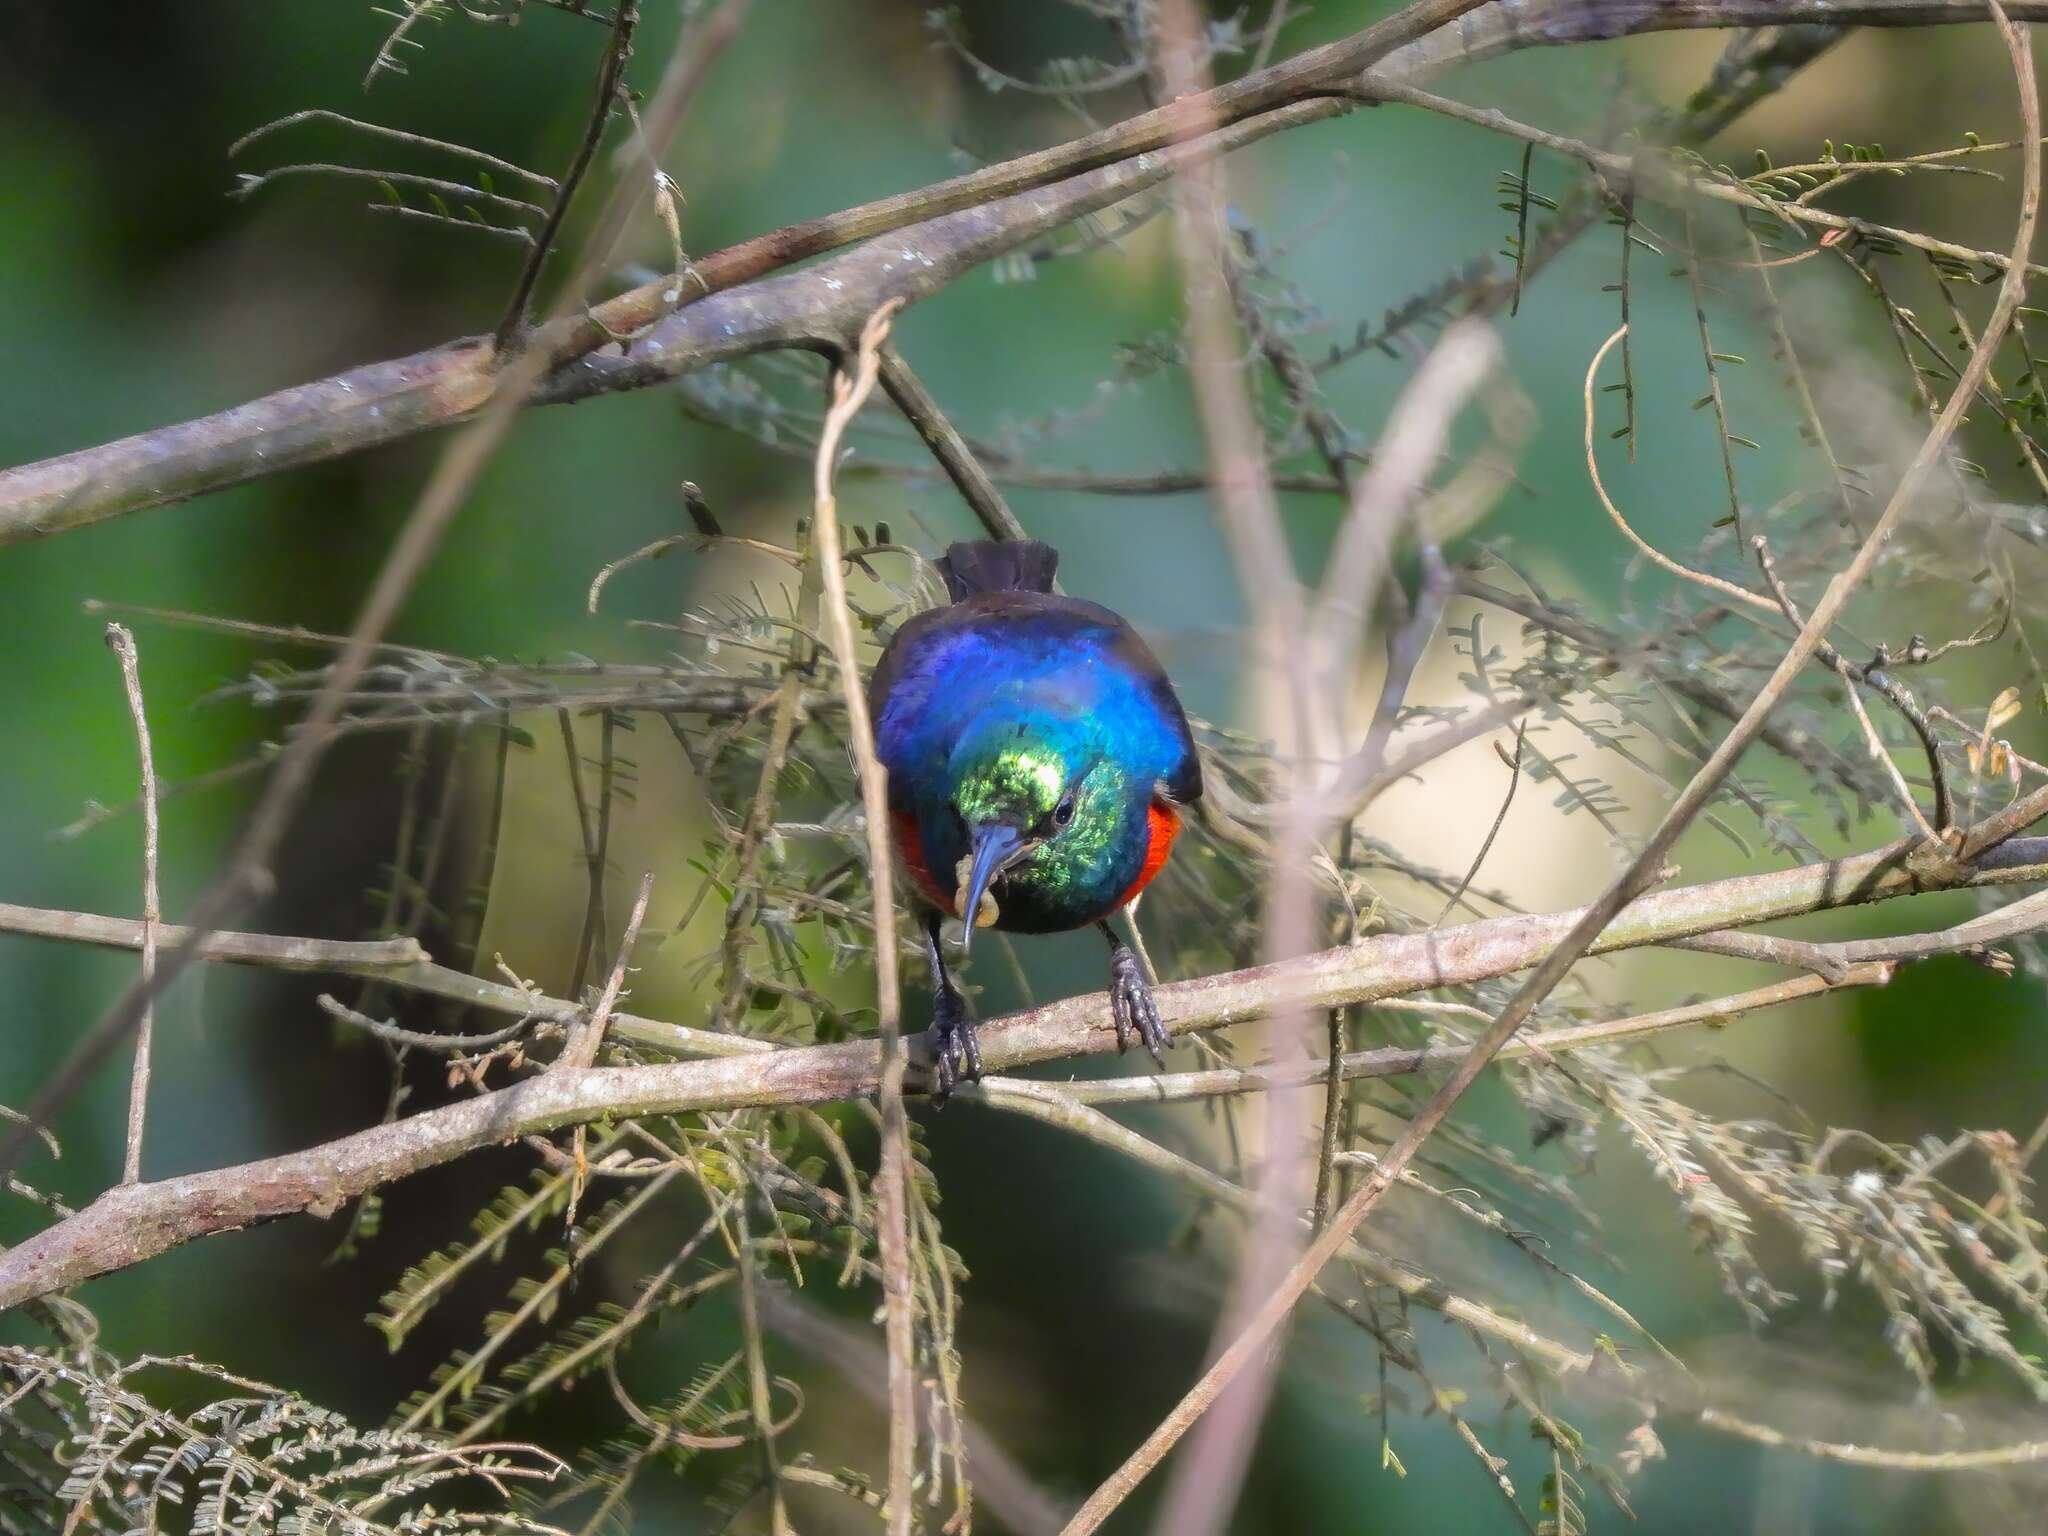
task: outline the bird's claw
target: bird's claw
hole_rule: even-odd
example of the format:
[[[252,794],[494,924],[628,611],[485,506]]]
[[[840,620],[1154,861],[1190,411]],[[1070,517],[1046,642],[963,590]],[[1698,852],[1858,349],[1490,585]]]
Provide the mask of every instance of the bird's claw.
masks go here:
[[[968,1017],[962,995],[950,985],[941,989],[934,997],[934,1013],[931,1031],[933,1099],[936,1104],[944,1104],[961,1081],[979,1081],[983,1071],[975,1023]]]
[[[1157,1065],[1165,1067],[1164,1053],[1169,1040],[1138,956],[1132,949],[1119,944],[1111,953],[1110,1003],[1120,1052],[1128,1049],[1134,1035],[1140,1040]]]

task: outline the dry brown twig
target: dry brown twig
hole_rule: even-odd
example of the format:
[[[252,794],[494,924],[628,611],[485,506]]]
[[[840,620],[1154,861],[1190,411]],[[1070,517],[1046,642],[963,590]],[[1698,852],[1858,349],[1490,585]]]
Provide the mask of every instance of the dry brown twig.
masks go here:
[[[1277,829],[1263,903],[1261,955],[1270,962],[1287,960],[1314,947],[1318,921],[1310,870],[1317,852],[1315,766],[1333,755],[1343,701],[1325,682],[1323,659],[1299,643],[1308,619],[1307,597],[1290,553],[1266,462],[1265,443],[1238,360],[1243,346],[1232,290],[1235,260],[1226,229],[1226,167],[1220,159],[1191,163],[1172,184],[1175,248],[1185,306],[1184,331],[1189,375],[1214,489],[1213,501],[1253,621],[1250,640],[1264,731],[1281,744],[1280,768],[1291,809]],[[1254,1229],[1247,1237],[1223,1307],[1213,1325],[1212,1348],[1236,1330],[1242,1316],[1282,1271],[1299,1240],[1291,1213],[1306,1195],[1308,1094],[1292,1087],[1272,1094],[1266,1102]],[[1240,1382],[1164,1494],[1157,1528],[1202,1536],[1227,1520],[1271,1386],[1270,1370]],[[1152,75],[1173,105],[1209,102],[1210,62],[1205,35],[1190,0],[1169,0],[1154,11]],[[1266,1025],[1269,1049],[1294,1068],[1307,1065],[1311,1012],[1283,1000]]]
[[[614,1009],[621,995],[648,908],[655,878],[651,870],[643,875],[612,966],[602,990],[586,1016],[575,1021],[559,1056],[549,1069],[553,1071],[576,1071],[590,1068],[595,1063]],[[582,1195],[586,1168],[586,1128],[579,1124],[574,1130],[569,1158],[576,1172],[569,1203],[569,1225],[573,1226]]]
[[[1801,621],[1786,594],[1774,601],[1723,578],[1692,568],[1664,554],[1637,532],[1608,492],[1599,468],[1595,442],[1595,384],[1600,367],[1611,350],[1626,339],[1629,327],[1622,324],[1596,351],[1586,371],[1582,393],[1584,452],[1588,473],[1596,496],[1609,518],[1640,554],[1662,570],[1724,598],[1770,615],[1787,617],[1797,629]],[[1817,648],[1825,663],[1843,679],[1847,700],[1861,727],[1869,756],[1887,775],[1902,807],[1926,838],[1935,836],[1897,765],[1883,743],[1857,689],[1857,682],[1837,653],[1824,642]],[[1766,563],[1766,579],[1774,579]]]
[[[193,946],[196,961],[370,978],[390,987],[509,1014],[526,1021],[570,1027],[585,1017],[584,1005],[435,963],[414,938],[357,941],[223,931],[202,937],[178,925],[159,925],[160,944]],[[0,931],[101,947],[140,951],[144,926],[140,921],[87,913],[0,903]],[[635,1043],[680,1056],[757,1054],[774,1049],[771,1043],[750,1037],[669,1023],[613,1009],[610,1032]]]
[[[161,919],[159,884],[159,808],[152,742],[139,675],[139,659],[132,631],[111,621],[105,629],[106,642],[119,661],[127,703],[137,738],[143,830],[143,884],[140,941],[140,984],[145,997],[136,1027],[122,1181],[131,1184],[139,1182],[150,1083],[154,1017],[153,994]]]
[[[1175,183],[1176,232],[1185,289],[1190,369],[1220,513],[1255,617],[1254,650],[1263,668],[1278,669],[1283,685],[1260,692],[1287,705],[1269,709],[1265,730],[1288,744],[1286,805],[1270,862],[1261,951],[1269,962],[1287,960],[1311,947],[1319,922],[1312,871],[1322,839],[1337,820],[1330,782],[1344,778],[1348,761],[1337,749],[1375,599],[1387,579],[1395,543],[1423,492],[1454,418],[1498,358],[1498,343],[1481,321],[1448,329],[1399,401],[1367,470],[1355,483],[1329,566],[1312,607],[1290,557],[1237,357],[1241,347],[1231,292],[1232,255],[1223,236],[1224,167],[1214,160],[1191,165]],[[1309,1095],[1290,1086],[1268,1096],[1256,1222],[1217,1326],[1216,1348],[1233,1335],[1282,1274],[1302,1238],[1292,1214],[1307,1197]],[[1219,1531],[1230,1516],[1279,1362],[1269,1354],[1228,1395],[1182,1463],[1163,1498],[1158,1528],[1177,1533]],[[1188,4],[1163,6],[1158,15],[1156,74],[1173,100],[1203,101],[1208,62],[1200,28]],[[1271,1014],[1267,1039],[1281,1062],[1281,1083],[1306,1079],[1311,1014],[1283,1001]]]
[[[902,304],[891,300],[866,320],[859,333],[853,371],[834,370],[832,400],[815,458],[813,540],[824,585],[824,616],[845,702],[848,731],[861,791],[874,920],[882,1133],[880,1242],[885,1302],[890,1414],[887,1516],[891,1536],[910,1536],[916,1441],[916,1385],[909,1244],[908,1134],[903,1101],[905,1057],[900,1034],[900,997],[894,929],[893,854],[889,843],[886,772],[877,757],[848,601],[833,474],[843,434],[875,388],[891,320]]]

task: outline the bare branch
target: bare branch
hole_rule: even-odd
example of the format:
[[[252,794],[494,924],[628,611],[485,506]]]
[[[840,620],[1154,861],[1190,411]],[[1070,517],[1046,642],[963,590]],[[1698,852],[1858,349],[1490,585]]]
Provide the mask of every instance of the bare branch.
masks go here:
[[[542,269],[561,232],[569,207],[590,167],[617,106],[639,16],[638,0],[618,0],[599,69],[593,107],[571,162],[557,188],[541,229],[526,257],[493,340],[497,353],[506,354],[514,347],[527,322],[528,309]]]
[[[969,267],[1159,181],[1131,165],[1183,141],[1203,124],[1229,123],[1214,148],[1233,149],[1272,132],[1353,111],[1366,70],[1374,91],[1526,47],[1571,45],[1638,32],[1694,28],[1823,25],[1915,26],[1982,21],[1989,13],[1977,0],[1750,0],[1732,5],[1563,0],[1540,6],[1474,8],[1478,0],[1428,0],[1354,36],[1089,136],[933,186],[774,231],[693,263],[705,295],[722,293],[798,261],[921,223],[915,239],[881,242],[939,262],[961,234],[945,217],[969,212],[985,238],[979,252],[928,270],[929,284],[864,282],[851,294],[817,281],[778,290],[768,308],[739,301],[665,335],[662,368],[589,370],[574,365],[601,346],[663,320],[680,301],[673,275],[617,296],[583,314],[541,328],[530,340],[558,371],[532,399],[553,404],[612,388],[645,387],[684,371],[770,345],[812,345],[821,331],[840,341],[889,296],[924,297]],[[473,338],[290,389],[218,414],[0,473],[0,543],[37,537],[395,441],[465,419],[506,388],[493,347]],[[1096,199],[1089,174],[1122,164],[1114,194]],[[2048,0],[2024,0],[2009,9],[2026,20],[2048,19]],[[1058,183],[1044,198],[1017,197]]]
[[[1281,769],[1292,791],[1266,875],[1260,952],[1269,962],[1289,960],[1319,943],[1321,921],[1311,873],[1319,830],[1313,774],[1334,748],[1343,696],[1320,688],[1319,665],[1333,663],[1299,644],[1309,612],[1269,477],[1265,444],[1242,369],[1235,262],[1226,216],[1230,200],[1222,162],[1192,164],[1175,180],[1172,199],[1189,377],[1216,494],[1212,498],[1251,615],[1252,690],[1264,700],[1262,728],[1282,744]],[[1212,1335],[1217,1343],[1228,1337],[1286,1266],[1300,1239],[1292,1214],[1308,1196],[1305,1128],[1309,1118],[1308,1095],[1289,1090],[1272,1096],[1265,1118],[1254,1233],[1245,1245]],[[1278,1362],[1267,1360],[1240,1382],[1165,1492],[1155,1529],[1199,1536],[1222,1530],[1230,1518]],[[1191,0],[1165,0],[1153,9],[1151,75],[1174,105],[1207,101],[1211,76],[1207,38]],[[1271,1048],[1292,1064],[1308,1062],[1309,1011],[1283,999],[1267,1025]]]
[[[815,456],[813,540],[823,579],[824,616],[842,690],[863,806],[875,939],[881,1129],[880,1232],[886,1323],[890,1423],[886,1517],[891,1536],[911,1536],[913,1518],[912,1493],[915,1464],[917,1392],[910,1245],[908,1133],[903,1100],[905,1060],[900,1033],[892,852],[888,835],[887,773],[876,753],[848,600],[833,476],[834,464],[843,434],[875,388],[891,319],[901,304],[893,300],[878,308],[861,329],[853,373],[834,372],[831,403]]]
[[[1720,1025],[1741,1016],[1842,989],[1883,986],[1893,978],[1896,962],[1871,960],[1844,967],[1837,979],[1810,973],[1735,994],[1616,1019],[1537,1032],[1504,1047],[1497,1060],[1542,1059],[1585,1049],[1626,1043],[1702,1024]],[[1060,1093],[1080,1104],[1168,1103],[1270,1090],[1295,1080],[1271,1063],[1125,1078],[1088,1079],[1058,1085]],[[1338,1076],[1345,1081],[1410,1075],[1454,1066],[1466,1053],[1460,1046],[1384,1047],[1345,1053],[1338,1062]],[[1299,1081],[1315,1083],[1327,1075],[1327,1064],[1320,1064]],[[1952,944],[1956,952],[1970,947],[1965,941]]]
[[[150,731],[139,676],[139,660],[133,634],[122,624],[110,622],[105,631],[106,642],[118,658],[128,705],[138,742],[144,855],[140,977],[145,999],[137,1026],[130,1089],[124,1161],[123,1183],[133,1184],[139,1181],[151,1070],[154,1010],[147,996],[153,989],[161,915],[159,887],[159,825],[157,788]]]
[[[484,168],[521,179],[551,192],[558,188],[558,183],[552,178],[514,163],[461,144],[411,133],[325,109],[307,109],[276,119],[253,130],[229,146],[227,154],[231,158],[274,133],[307,122],[334,123],[358,132],[414,147],[474,161]]]
[[[989,474],[966,441],[893,345],[885,345],[881,354],[880,381],[991,537],[999,539],[1021,539],[1028,536]]]
[[[91,1276],[131,1266],[192,1239],[304,1211],[331,1210],[367,1190],[502,1141],[601,1118],[835,1101],[872,1095],[880,1086],[880,1048],[872,1040],[778,1050],[749,1043],[749,1055],[639,1067],[557,1072],[299,1152],[232,1168],[111,1190],[80,1214],[0,1254],[0,1312]],[[1551,956],[1585,913],[1582,909],[1542,915],[1517,914],[1419,934],[1381,935],[1289,962],[1162,985],[1157,993],[1163,1024],[1176,1034],[1264,1019],[1279,1005],[1320,1010],[1513,974]],[[1932,891],[2048,880],[2048,839],[2008,839],[1975,865],[1948,870],[1918,869],[1911,840],[1857,856],[1647,894],[1603,926],[1587,952],[1598,955],[1702,933]],[[992,1074],[1047,1060],[1114,1052],[1117,1043],[1103,994],[1060,1000],[980,1027],[984,1061]]]
[[[188,928],[165,924],[158,929],[160,943],[173,948],[192,946],[196,961],[245,965],[290,972],[361,976],[397,988],[538,1021],[571,1027],[586,1016],[581,1004],[492,981],[434,963],[415,939],[345,941],[221,931],[198,937]],[[0,903],[0,931],[119,949],[140,950],[143,925],[137,920]],[[777,1049],[771,1042],[613,1011],[611,1032],[636,1043],[679,1056],[755,1055]]]

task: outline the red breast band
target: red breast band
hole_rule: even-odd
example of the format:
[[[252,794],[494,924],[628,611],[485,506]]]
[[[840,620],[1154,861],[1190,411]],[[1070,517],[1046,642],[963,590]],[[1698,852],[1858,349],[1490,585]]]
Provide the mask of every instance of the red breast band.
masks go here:
[[[1115,904],[1120,908],[1128,904],[1155,878],[1167,861],[1174,842],[1181,830],[1181,821],[1175,809],[1155,799],[1148,810],[1148,841],[1145,858],[1138,875]]]
[[[891,820],[897,852],[906,870],[925,899],[942,912],[950,912],[951,904],[938,887],[924,860],[921,836],[914,812],[891,811]]]

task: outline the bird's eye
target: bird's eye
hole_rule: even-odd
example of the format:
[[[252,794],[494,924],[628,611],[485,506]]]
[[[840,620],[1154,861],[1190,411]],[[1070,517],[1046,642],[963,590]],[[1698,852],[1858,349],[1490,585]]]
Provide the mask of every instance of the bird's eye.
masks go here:
[[[1075,813],[1075,799],[1070,791],[1060,800],[1053,813],[1056,824],[1063,827],[1071,822]]]

